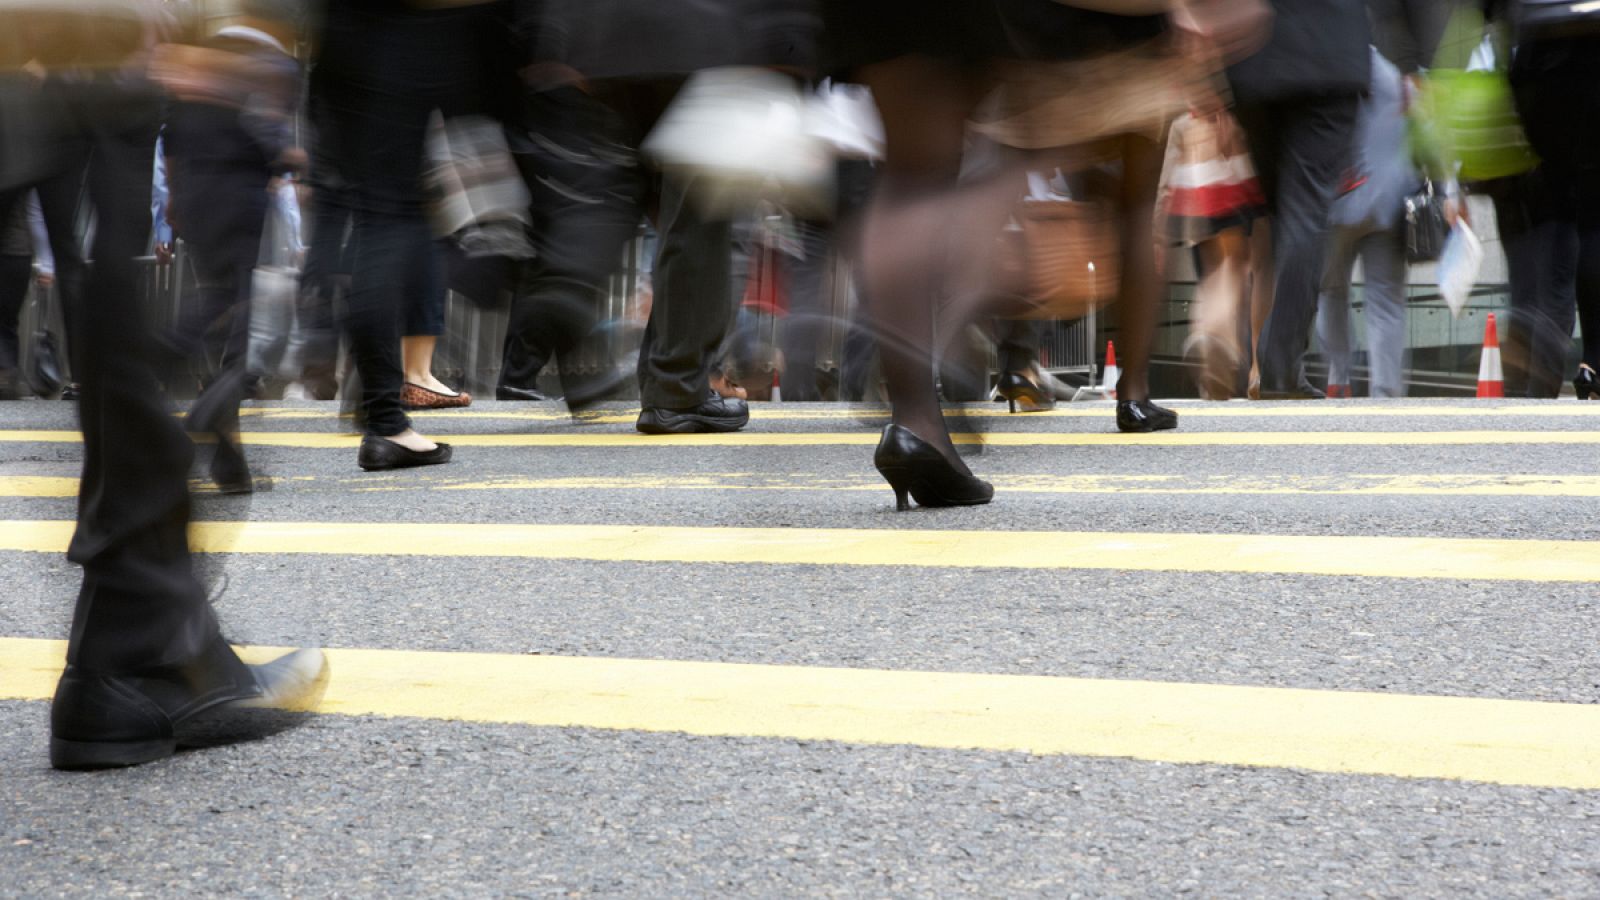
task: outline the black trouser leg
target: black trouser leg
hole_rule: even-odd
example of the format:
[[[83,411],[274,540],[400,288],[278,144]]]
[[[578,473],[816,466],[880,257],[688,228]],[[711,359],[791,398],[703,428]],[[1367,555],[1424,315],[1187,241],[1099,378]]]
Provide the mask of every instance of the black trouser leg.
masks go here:
[[[731,224],[726,218],[707,216],[690,196],[694,189],[694,178],[669,176],[664,179],[659,220],[660,244],[655,268],[654,303],[638,362],[642,405],[680,410],[703,403],[709,390],[709,370],[733,315],[733,299],[729,296]]]
[[[345,325],[362,386],[361,406],[368,435],[393,436],[410,429],[410,421],[399,403],[403,380],[401,352],[401,302],[408,290],[414,290],[418,280],[427,278],[433,250],[431,233],[425,220],[396,219],[358,214],[353,239],[354,269],[346,307]]]
[[[32,258],[27,256],[0,256],[0,377],[15,373],[20,365],[20,345],[18,329],[21,311],[26,301],[32,278]]]
[[[67,662],[90,670],[123,672],[193,661],[218,637],[217,623],[191,565],[187,537],[189,506],[186,478],[193,452],[189,439],[164,407],[149,361],[153,344],[135,289],[137,271],[134,258],[147,247],[156,103],[107,90],[102,103],[84,103],[78,126],[94,135],[94,153],[88,172],[89,192],[97,217],[93,267],[85,284],[84,302],[69,310],[69,331],[82,392],[78,405],[84,438],[84,462],[77,529],[68,556],[84,570]]]
[[[644,177],[636,159],[625,122],[613,108],[581,91],[569,88],[530,94],[524,114],[538,138],[515,143],[515,157],[531,193],[538,258],[520,285],[508,325],[501,384],[533,389],[540,370],[553,358],[573,351],[596,326],[608,279],[619,268],[623,249],[636,234],[643,215]]]

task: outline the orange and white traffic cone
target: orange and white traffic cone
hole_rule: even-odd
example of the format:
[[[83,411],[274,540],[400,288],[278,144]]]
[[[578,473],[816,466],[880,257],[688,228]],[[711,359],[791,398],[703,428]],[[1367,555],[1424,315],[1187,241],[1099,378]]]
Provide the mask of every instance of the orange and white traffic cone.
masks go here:
[[[1484,342],[1480,360],[1480,366],[1476,396],[1480,398],[1504,398],[1504,377],[1495,315],[1491,313],[1487,318]]]
[[[781,388],[780,383],[780,375],[778,371],[774,369],[774,374],[772,387],[770,397],[771,402],[782,402]]]
[[[1116,386],[1120,378],[1120,370],[1117,364],[1113,342],[1108,340],[1106,355],[1106,359],[1102,383],[1102,389],[1111,399],[1116,399]]]

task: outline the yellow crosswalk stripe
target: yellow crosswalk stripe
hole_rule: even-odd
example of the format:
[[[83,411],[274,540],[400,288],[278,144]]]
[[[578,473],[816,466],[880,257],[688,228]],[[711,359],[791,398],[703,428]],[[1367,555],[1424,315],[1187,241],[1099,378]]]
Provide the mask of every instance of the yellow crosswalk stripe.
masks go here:
[[[1562,582],[1600,582],[1600,542],[1574,541],[1225,534],[756,528],[710,528],[603,525],[422,524],[298,522],[196,522],[191,529],[191,544],[197,552],[455,557],[496,557],[625,562],[727,563],[805,565],[1120,570]],[[74,527],[71,521],[0,521],[0,550],[64,553]]]
[[[1301,769],[1333,773],[1444,779],[1576,789],[1600,789],[1600,706],[1468,698],[1137,681],[675,661],[356,649],[329,650],[332,677],[317,713],[652,732],[1125,758],[1150,761]],[[65,656],[64,642],[0,637],[0,698],[38,701],[50,698]],[[282,651],[274,648],[245,648],[246,659],[259,662]]]
[[[1104,475],[984,475],[1004,493],[1067,494],[1407,496],[1589,498],[1600,497],[1600,475],[1564,475],[1435,474],[1431,475],[1354,474],[1315,476],[1285,475]],[[626,491],[631,490],[732,491],[883,492],[883,480],[874,474],[756,473],[751,472],[543,477],[502,476],[489,478],[441,475],[428,471],[387,478],[368,476],[280,476],[276,482],[363,492],[443,491]],[[37,476],[0,476],[0,497],[75,498],[79,487],[77,478]],[[205,482],[192,482],[192,489],[204,492],[211,486]]]
[[[1011,432],[952,435],[957,444],[1000,447],[1087,446],[1203,447],[1208,446],[1455,446],[1496,445],[1600,445],[1600,429],[1587,431],[1513,431],[1491,430],[1384,432],[1329,431],[1266,431],[1232,432],[1173,431],[1150,434]],[[727,434],[649,435],[619,432],[435,435],[438,439],[459,447],[597,447],[656,448],[690,446],[764,447],[777,446],[874,446],[880,438],[875,431],[791,433],[745,431]],[[360,436],[340,432],[243,432],[241,438],[246,445],[310,449],[356,449]],[[0,442],[27,443],[78,443],[82,438],[76,431],[52,430],[0,430]]]
[[[1216,403],[1196,406],[1183,402],[1160,401],[1179,411],[1181,417],[1215,418],[1477,418],[1555,417],[1563,419],[1600,417],[1600,404],[1585,405],[1561,402],[1463,406],[1407,405],[1376,402],[1355,406],[1303,403],[1284,406],[1267,406],[1256,403]],[[777,404],[752,403],[753,421],[886,420],[889,410],[877,406],[810,408],[803,404]],[[565,410],[554,406],[497,405],[493,407],[458,410],[421,411],[410,414],[419,419],[506,420],[565,422],[573,420]],[[1053,410],[1013,415],[1000,406],[982,405],[946,409],[946,417],[1011,419],[1018,422],[1039,419],[1110,419],[1114,414],[1111,404],[1103,402],[1063,406]],[[242,409],[240,415],[265,419],[334,419],[338,412],[327,408],[301,407],[254,407]],[[582,417],[582,421],[598,424],[633,424],[639,409],[605,409]]]

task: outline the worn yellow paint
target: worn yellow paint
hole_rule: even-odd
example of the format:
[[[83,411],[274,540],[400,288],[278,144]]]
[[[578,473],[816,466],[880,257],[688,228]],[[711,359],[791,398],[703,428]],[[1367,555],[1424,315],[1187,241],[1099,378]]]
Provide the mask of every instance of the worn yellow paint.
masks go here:
[[[73,497],[77,495],[79,482],[78,478],[38,476],[0,476],[0,496],[9,497],[56,498]]]
[[[1385,495],[1459,497],[1498,496],[1600,498],[1600,476],[1461,474],[1414,475],[1350,474],[1319,476],[1275,475],[1036,475],[988,475],[997,488],[1006,493],[1076,494],[1148,494],[1368,496]],[[439,474],[449,470],[427,470],[387,479],[364,476],[278,476],[274,481],[329,485],[355,492],[545,490],[622,491],[635,490],[728,491],[883,492],[882,479],[873,474],[767,473],[656,474],[531,478],[514,476],[474,479]],[[78,493],[77,478],[0,475],[0,497],[72,498]],[[191,491],[214,490],[207,482],[191,482]]]
[[[1600,581],[1600,542],[1386,537],[1090,532],[1010,532],[862,529],[718,528],[588,525],[411,524],[299,522],[195,522],[190,542],[197,552],[566,559],[603,561],[969,568],[1076,569],[1579,582]],[[0,551],[64,552],[73,529],[71,521],[0,521]]]
[[[1149,761],[1300,769],[1332,773],[1429,778],[1579,789],[1600,789],[1600,706],[1468,698],[1138,681],[676,661],[357,649],[329,650],[331,679],[317,713],[815,741],[1137,759]],[[0,699],[48,700],[65,657],[63,642],[0,638]],[[259,662],[282,652],[280,648],[243,648],[245,658]]]
[[[1511,431],[1489,430],[1404,432],[1338,431],[1165,432],[1153,434],[1012,432],[952,435],[956,444],[1001,447],[1068,446],[1144,446],[1167,447],[1230,446],[1450,446],[1477,445],[1600,445],[1600,429],[1584,431]],[[880,440],[876,431],[847,432],[785,433],[745,431],[727,434],[649,435],[616,432],[572,433],[435,435],[438,439],[459,447],[582,447],[653,448],[682,446],[873,446]],[[245,432],[240,436],[247,445],[311,449],[356,449],[360,436],[342,433]],[[0,431],[0,442],[73,443],[82,440],[76,431]]]
[[[1600,497],[1600,476],[1564,475],[1545,476],[1476,474],[1408,475],[1341,474],[1324,476],[1264,475],[1167,475],[986,475],[999,491],[1011,493],[1083,494],[1348,495]],[[477,480],[442,479],[425,484],[428,490],[717,490],[882,492],[884,481],[873,474],[850,477],[804,473],[720,473],[716,474],[656,474],[629,476],[583,476],[540,478],[506,477]],[[368,489],[372,490],[415,490],[419,485],[406,483]],[[4,494],[4,479],[0,479],[0,494]]]

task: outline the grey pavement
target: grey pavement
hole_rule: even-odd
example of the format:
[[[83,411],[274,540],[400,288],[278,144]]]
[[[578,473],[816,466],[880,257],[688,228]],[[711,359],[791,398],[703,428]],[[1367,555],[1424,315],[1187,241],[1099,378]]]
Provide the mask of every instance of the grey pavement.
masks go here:
[[[0,896],[183,896],[201,892],[269,896],[799,896],[1600,896],[1600,792],[1110,759],[320,715],[260,742],[196,751],[132,771],[67,776],[47,769],[47,704],[0,702]],[[239,642],[1067,676],[1600,703],[1600,594],[1595,585],[1174,572],[994,570],[278,555],[201,558],[229,635]],[[739,472],[778,482],[875,487],[868,446],[461,448],[453,465],[425,472],[363,475],[349,450],[251,448],[274,489],[243,500],[200,494],[196,516],[215,520],[664,525],[1001,531],[1106,531],[1462,537],[1591,541],[1600,538],[1592,497],[1000,493],[989,508],[895,514],[887,486],[875,490],[450,489],[463,484],[577,477],[680,479]],[[1197,484],[1214,475],[1318,479],[1335,488],[1360,475],[1600,475],[1600,446],[1534,444],[1497,446],[988,447],[968,461],[989,476],[1173,475]],[[1569,400],[1537,415],[1475,414],[1505,404],[1409,400],[1399,405],[1472,411],[1470,415],[1189,416],[1184,431],[1589,431],[1600,423]],[[64,638],[77,574],[59,555],[0,553],[0,637]],[[629,426],[463,417],[423,420],[435,434],[629,432]],[[0,443],[0,475],[73,476],[76,444]],[[1105,417],[972,417],[960,430],[1110,432]],[[0,404],[0,430],[71,428],[65,404]],[[872,431],[882,418],[764,419],[758,407],[752,431]],[[0,497],[0,519],[71,519],[72,499]],[[247,420],[247,430],[334,431],[341,425],[328,416]],[[1363,402],[1292,408],[1392,409]],[[527,411],[527,405],[479,404],[478,410]]]

